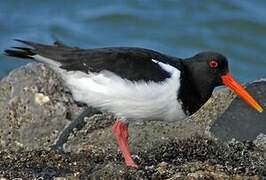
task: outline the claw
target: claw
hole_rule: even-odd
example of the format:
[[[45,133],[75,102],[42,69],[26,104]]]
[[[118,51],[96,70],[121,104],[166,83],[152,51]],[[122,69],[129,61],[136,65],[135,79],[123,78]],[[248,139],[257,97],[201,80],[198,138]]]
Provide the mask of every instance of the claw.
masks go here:
[[[126,165],[129,167],[131,167],[137,169],[139,168],[139,166],[133,162],[131,163],[127,163],[126,161]]]

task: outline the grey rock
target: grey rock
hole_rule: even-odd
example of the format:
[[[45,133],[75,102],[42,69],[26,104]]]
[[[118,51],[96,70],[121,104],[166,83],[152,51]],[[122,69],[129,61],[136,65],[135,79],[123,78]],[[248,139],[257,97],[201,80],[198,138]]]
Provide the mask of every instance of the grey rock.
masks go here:
[[[0,149],[11,149],[15,150],[20,148],[24,148],[28,150],[46,148],[53,144],[59,134],[70,121],[69,116],[70,113],[74,119],[83,109],[83,108],[78,107],[58,77],[50,70],[43,65],[39,64],[29,64],[12,72],[0,82],[0,119],[1,123],[0,134]]]
[[[215,136],[222,140],[227,141],[233,138],[241,141],[248,140],[253,140],[260,134],[266,134],[266,83],[265,79],[260,81],[253,82],[247,85],[247,89],[257,101],[261,104],[264,109],[263,113],[259,113],[252,108],[248,105],[241,99],[239,97],[235,98],[231,104],[225,112],[221,116],[221,117],[216,120],[212,126],[211,131]]]

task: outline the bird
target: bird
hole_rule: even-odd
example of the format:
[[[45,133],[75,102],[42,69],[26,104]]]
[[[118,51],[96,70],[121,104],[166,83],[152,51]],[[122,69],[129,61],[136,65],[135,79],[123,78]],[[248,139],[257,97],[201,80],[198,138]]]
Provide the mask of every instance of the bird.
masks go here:
[[[87,106],[96,108],[103,112],[109,112],[115,114],[116,120],[112,127],[112,131],[116,139],[125,161],[126,165],[133,168],[139,167],[132,158],[128,140],[129,135],[128,130],[128,124],[134,122],[139,121],[158,120],[166,122],[177,121],[185,118],[193,114],[202,107],[211,96],[215,87],[224,85],[233,91],[257,111],[262,112],[263,108],[244,88],[241,84],[237,82],[229,72],[229,65],[227,57],[218,52],[210,51],[204,51],[187,58],[180,58],[168,55],[149,49],[134,47],[110,47],[86,49],[68,46],[58,40],[51,45],[16,39],[20,43],[25,46],[13,47],[5,50],[5,55],[21,58],[27,58],[47,65],[61,77],[65,86],[69,88],[75,101],[87,104]]]

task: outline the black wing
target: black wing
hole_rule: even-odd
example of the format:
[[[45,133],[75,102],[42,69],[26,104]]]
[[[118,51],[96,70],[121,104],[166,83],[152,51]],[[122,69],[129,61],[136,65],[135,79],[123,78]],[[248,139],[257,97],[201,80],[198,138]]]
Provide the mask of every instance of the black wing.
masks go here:
[[[120,47],[108,48],[86,49],[82,49],[74,47],[70,47],[65,45],[61,43],[56,42],[53,46],[46,45],[25,41],[17,40],[33,48],[13,47],[17,50],[4,50],[8,55],[23,58],[31,58],[31,56],[37,54],[61,63],[61,68],[65,69],[69,71],[81,71],[86,73],[91,72],[99,72],[103,70],[107,70],[112,72],[118,75],[123,78],[134,81],[144,80],[145,81],[156,81],[154,82],[162,81],[171,76],[168,72],[164,70],[156,63],[151,60],[155,59],[154,60],[170,64],[178,68],[182,65],[180,59],[161,54],[155,51],[141,48],[134,48]]]

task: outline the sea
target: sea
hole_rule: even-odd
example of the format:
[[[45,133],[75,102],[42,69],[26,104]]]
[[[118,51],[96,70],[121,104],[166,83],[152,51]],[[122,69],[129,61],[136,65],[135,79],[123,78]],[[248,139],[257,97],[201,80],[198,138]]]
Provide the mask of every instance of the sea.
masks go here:
[[[230,62],[230,70],[237,80],[244,83],[266,77],[266,0],[260,0],[152,0],[59,0],[0,0],[0,78],[4,77],[11,71],[30,62],[31,61],[23,60],[5,56],[3,52],[6,48],[21,45],[12,39],[20,39],[52,44],[54,40],[60,40],[72,46],[76,46],[84,48],[91,48],[117,46],[127,46],[142,47],[151,49],[174,56],[183,58],[192,56],[198,52],[208,50],[212,50],[220,52],[227,56]]]

